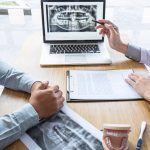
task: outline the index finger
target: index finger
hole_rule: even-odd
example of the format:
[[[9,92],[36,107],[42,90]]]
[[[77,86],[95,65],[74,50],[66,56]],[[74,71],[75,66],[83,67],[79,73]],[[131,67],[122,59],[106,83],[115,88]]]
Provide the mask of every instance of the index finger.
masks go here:
[[[101,20],[97,20],[99,21],[97,22],[104,23],[115,25],[115,24],[108,20],[102,19]]]
[[[95,27],[97,28],[95,29],[101,28],[105,28],[105,26],[103,25],[99,25]]]
[[[109,25],[112,25],[118,32],[118,27],[112,22],[108,20],[102,19],[100,20],[98,20],[98,22],[102,23],[106,24],[105,23]]]
[[[132,80],[136,82],[139,78],[139,76],[133,73],[129,74],[128,77]]]
[[[135,86],[135,82],[133,80],[129,79],[125,79],[126,82],[134,88]]]

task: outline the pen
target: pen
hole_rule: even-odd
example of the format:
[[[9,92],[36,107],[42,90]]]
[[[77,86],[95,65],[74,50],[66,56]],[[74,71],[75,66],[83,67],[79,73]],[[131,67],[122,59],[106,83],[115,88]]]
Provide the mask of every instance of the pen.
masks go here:
[[[103,25],[106,23],[102,23],[95,20],[92,20],[93,22]],[[117,26],[113,25],[113,28],[116,29],[117,29]]]
[[[106,23],[102,23],[95,20],[92,20],[93,22],[103,25]]]
[[[138,140],[136,148],[136,150],[140,150],[142,143],[142,139],[144,132],[146,128],[146,122],[144,120],[141,124],[140,134]]]

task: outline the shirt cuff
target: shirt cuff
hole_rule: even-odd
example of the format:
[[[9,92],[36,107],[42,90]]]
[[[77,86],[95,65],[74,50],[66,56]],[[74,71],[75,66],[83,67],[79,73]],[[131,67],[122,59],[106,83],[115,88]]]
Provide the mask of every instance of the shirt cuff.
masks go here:
[[[131,44],[128,44],[128,49],[126,53],[125,52],[125,56],[131,59],[139,62],[141,58],[141,48],[139,47],[137,47]]]
[[[23,134],[27,130],[32,127],[38,124],[39,122],[39,118],[38,114],[30,103],[27,104],[18,110],[13,113],[12,115],[16,121],[17,121],[19,125],[21,130],[21,134]]]
[[[24,91],[28,93],[31,93],[32,85],[37,81],[33,80],[30,80],[30,78],[25,78],[27,79],[22,79],[22,83],[24,83],[19,86],[18,85],[18,89],[22,89],[22,91]],[[23,86],[23,87],[22,88],[22,86]]]

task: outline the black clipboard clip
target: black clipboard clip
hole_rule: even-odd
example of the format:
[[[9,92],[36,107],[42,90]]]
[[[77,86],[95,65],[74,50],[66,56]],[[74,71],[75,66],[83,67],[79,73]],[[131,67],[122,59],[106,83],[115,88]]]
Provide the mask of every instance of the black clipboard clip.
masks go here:
[[[70,71],[67,71],[66,74],[66,100],[69,101],[70,101]]]
[[[70,80],[72,76],[70,75],[70,71],[69,69],[66,73],[66,98],[67,102],[70,102],[71,101],[70,97],[70,93],[74,92],[74,91],[70,89]]]

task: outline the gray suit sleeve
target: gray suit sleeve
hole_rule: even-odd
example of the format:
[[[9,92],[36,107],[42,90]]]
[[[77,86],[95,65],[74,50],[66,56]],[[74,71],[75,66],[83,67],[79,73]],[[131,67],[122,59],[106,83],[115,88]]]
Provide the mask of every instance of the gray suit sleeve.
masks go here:
[[[9,65],[5,63],[0,61],[0,85],[2,85],[8,88],[10,88],[16,90],[24,91],[30,93],[31,91],[32,84],[35,82],[31,77],[26,74],[22,72],[18,71]]]
[[[128,44],[128,49],[126,54],[124,55],[127,57],[133,60],[140,62],[141,58],[141,48],[130,44]]]

